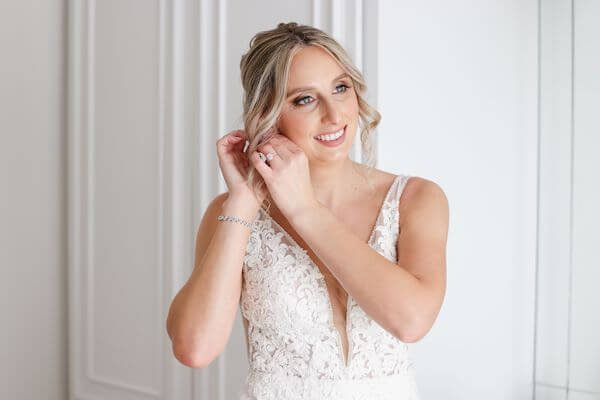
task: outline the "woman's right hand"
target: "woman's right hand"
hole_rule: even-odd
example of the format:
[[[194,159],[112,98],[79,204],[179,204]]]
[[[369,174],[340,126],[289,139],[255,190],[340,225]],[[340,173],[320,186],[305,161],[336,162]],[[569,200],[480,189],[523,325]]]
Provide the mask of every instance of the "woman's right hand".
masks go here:
[[[259,206],[265,197],[264,189],[258,200],[248,185],[248,176],[249,164],[248,155],[243,151],[248,137],[246,132],[242,130],[233,130],[219,139],[216,144],[219,164],[230,194],[237,193],[242,196],[251,195],[256,201]]]

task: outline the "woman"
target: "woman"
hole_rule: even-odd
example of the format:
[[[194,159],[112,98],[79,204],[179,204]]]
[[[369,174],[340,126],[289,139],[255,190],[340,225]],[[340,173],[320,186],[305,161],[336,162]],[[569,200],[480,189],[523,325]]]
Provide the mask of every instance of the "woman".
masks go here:
[[[177,359],[193,368],[206,366],[222,352],[229,338],[239,301],[243,317],[250,370],[241,399],[418,399],[418,392],[407,343],[419,340],[430,330],[441,308],[446,286],[445,257],[448,226],[448,204],[442,188],[427,179],[389,173],[353,161],[348,157],[359,128],[364,152],[371,156],[370,134],[380,120],[379,113],[365,102],[366,83],[342,47],[324,32],[309,26],[281,22],[275,29],[258,33],[240,62],[244,96],[244,129],[231,132],[217,141],[219,163],[229,190],[211,201],[198,230],[195,271],[173,301],[169,314],[168,329]]]

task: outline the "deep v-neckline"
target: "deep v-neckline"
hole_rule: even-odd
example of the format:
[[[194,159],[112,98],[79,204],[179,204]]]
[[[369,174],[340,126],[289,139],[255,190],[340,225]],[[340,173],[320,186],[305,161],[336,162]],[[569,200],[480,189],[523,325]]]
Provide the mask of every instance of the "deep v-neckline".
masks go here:
[[[350,367],[351,358],[352,344],[348,328],[350,316],[349,316],[352,298],[347,292],[346,311],[346,339],[348,343],[348,351],[345,358],[342,342],[341,335],[334,322],[333,306],[326,282],[325,277],[318,266],[309,255],[307,250],[300,246],[294,238],[274,219],[261,208],[259,208],[259,212],[264,216],[270,220],[272,224],[278,228],[288,240],[290,244],[304,252],[309,263],[313,266],[320,281],[323,286],[325,293],[326,301],[329,308],[330,314],[329,320],[330,326],[337,335],[338,339],[338,350],[341,363],[345,371]],[[371,244],[383,213],[384,208],[387,203],[401,176],[397,175],[392,182],[386,193],[378,211],[376,219],[366,244],[372,247]]]

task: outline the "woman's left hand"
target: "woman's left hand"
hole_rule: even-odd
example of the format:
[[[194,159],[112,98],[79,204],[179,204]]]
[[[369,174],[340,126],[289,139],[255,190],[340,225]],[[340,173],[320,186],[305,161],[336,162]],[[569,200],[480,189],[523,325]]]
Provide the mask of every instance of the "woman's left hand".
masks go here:
[[[266,185],[273,200],[286,218],[291,221],[295,216],[312,207],[317,206],[318,202],[315,198],[311,181],[308,159],[302,149],[286,137],[276,132],[266,143],[259,145],[251,157],[251,161],[264,180]],[[264,161],[259,158],[258,151],[266,155],[273,152],[273,158],[269,161]]]

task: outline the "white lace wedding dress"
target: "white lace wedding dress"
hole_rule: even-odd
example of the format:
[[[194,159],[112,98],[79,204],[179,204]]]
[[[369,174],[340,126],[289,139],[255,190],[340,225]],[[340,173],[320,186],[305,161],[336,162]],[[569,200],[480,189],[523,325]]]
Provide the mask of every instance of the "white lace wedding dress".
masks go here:
[[[324,277],[305,250],[298,245],[290,235],[265,212],[259,210],[244,256],[242,290],[240,304],[242,315],[247,321],[247,346],[250,369],[239,400],[419,400],[412,362],[409,357],[408,346],[383,328],[366,314],[349,294],[347,299],[346,330],[349,346],[347,366],[344,360],[340,335],[333,322],[333,313]],[[397,175],[387,192],[368,243],[372,248],[392,261],[397,262],[396,247],[398,236],[398,206],[400,195],[408,179],[409,175]]]

